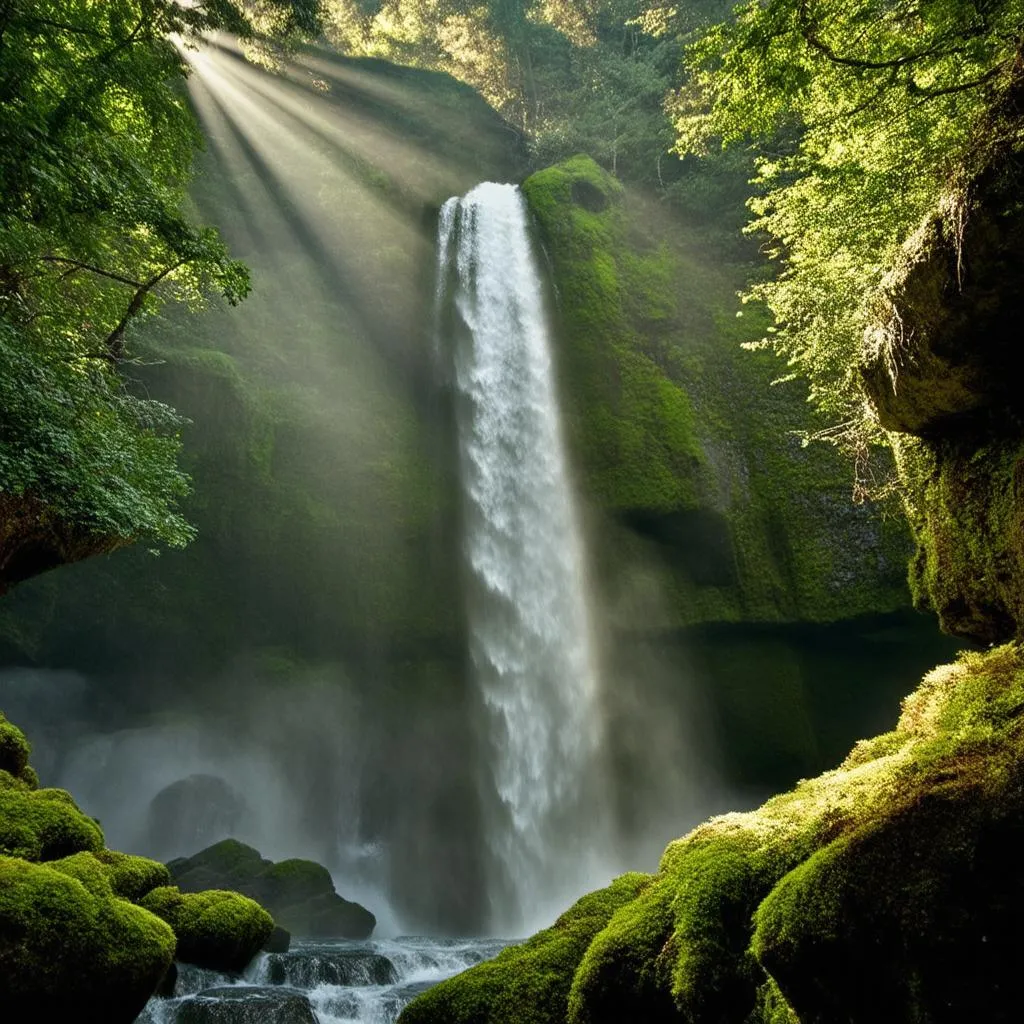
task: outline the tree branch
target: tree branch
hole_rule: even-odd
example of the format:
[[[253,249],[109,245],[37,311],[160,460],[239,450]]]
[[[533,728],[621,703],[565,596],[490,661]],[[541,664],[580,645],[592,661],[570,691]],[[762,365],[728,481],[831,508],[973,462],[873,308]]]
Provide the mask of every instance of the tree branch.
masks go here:
[[[108,336],[105,342],[107,357],[112,363],[117,363],[123,360],[125,352],[124,337],[125,330],[130,322],[140,311],[149,292],[167,276],[175,270],[190,262],[190,259],[182,259],[158,273],[144,283],[139,285],[124,315],[114,329]]]
[[[46,262],[64,264],[76,269],[82,269],[132,287],[138,289],[145,287],[144,283],[104,269],[89,263],[68,258],[50,255],[40,256],[40,260]]]
[[[908,83],[908,90],[913,95],[927,98],[931,98],[953,94],[970,90],[978,87],[993,79],[1002,70],[1004,65],[1000,63],[978,78],[971,81],[952,86],[935,88],[919,86],[911,78]]]

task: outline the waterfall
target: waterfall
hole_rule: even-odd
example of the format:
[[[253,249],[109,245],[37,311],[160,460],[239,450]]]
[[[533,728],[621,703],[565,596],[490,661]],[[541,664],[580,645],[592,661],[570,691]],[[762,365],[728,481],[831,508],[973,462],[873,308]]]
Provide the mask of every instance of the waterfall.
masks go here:
[[[516,186],[485,183],[443,206],[439,228],[438,308],[439,348],[452,361],[466,518],[464,547],[471,581],[468,614],[473,669],[489,719],[489,748],[494,791],[487,838],[499,871],[491,892],[494,927],[506,934],[547,924],[580,893],[608,880],[601,861],[607,850],[604,806],[608,803],[600,770],[601,724],[597,675],[586,597],[584,554],[563,442],[541,279],[530,241],[525,203]]]

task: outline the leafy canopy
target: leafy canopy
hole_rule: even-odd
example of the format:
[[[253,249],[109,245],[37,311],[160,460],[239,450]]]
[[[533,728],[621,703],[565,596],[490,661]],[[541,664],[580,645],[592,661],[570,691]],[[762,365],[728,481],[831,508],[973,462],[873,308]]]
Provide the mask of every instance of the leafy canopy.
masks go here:
[[[207,295],[218,292],[232,305],[248,294],[249,278],[245,267],[232,259],[214,229],[192,225],[182,211],[192,158],[201,140],[181,85],[188,71],[180,46],[203,31],[221,28],[249,37],[261,29],[287,33],[318,29],[318,6],[310,0],[259,0],[255,3],[210,0],[186,5],[169,0],[6,0],[0,6],[0,494],[26,497],[90,532],[124,540],[147,538],[183,545],[193,532],[174,507],[189,485],[176,463],[180,420],[168,407],[135,395],[124,372],[131,357],[132,327],[170,298],[199,309]]]
[[[737,6],[732,19],[704,31],[686,52],[691,78],[671,99],[680,152],[703,153],[722,145],[748,143],[758,155],[751,229],[771,237],[771,255],[783,261],[780,275],[751,289],[750,297],[766,301],[777,323],[769,341],[811,385],[811,400],[832,419],[831,438],[859,445],[871,428],[855,373],[864,331],[872,316],[872,297],[903,242],[937,201],[976,136],[980,117],[993,103],[1019,64],[1024,4],[1018,0],[757,0]]]

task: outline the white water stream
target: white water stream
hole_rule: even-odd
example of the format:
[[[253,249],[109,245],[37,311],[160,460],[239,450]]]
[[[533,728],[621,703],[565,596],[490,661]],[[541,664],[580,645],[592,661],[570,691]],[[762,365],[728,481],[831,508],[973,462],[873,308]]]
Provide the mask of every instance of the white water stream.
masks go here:
[[[608,847],[600,762],[601,738],[598,681],[586,596],[585,559],[565,453],[542,283],[530,238],[525,201],[516,186],[485,183],[444,205],[439,230],[438,323],[446,334],[439,347],[453,362],[466,519],[465,550],[472,582],[469,615],[473,664],[480,693],[490,713],[490,760],[497,797],[488,827],[488,841],[499,867],[491,889],[493,929],[500,934],[521,934],[547,924],[580,893],[608,881],[602,863]]]

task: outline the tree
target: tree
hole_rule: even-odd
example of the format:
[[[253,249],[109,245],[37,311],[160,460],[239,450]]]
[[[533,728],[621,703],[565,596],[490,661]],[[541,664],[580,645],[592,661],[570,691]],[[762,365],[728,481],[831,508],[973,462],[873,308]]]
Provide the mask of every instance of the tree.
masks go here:
[[[168,0],[0,0],[0,520],[0,549],[11,552],[17,530],[43,530],[44,521],[92,537],[101,548],[144,538],[180,546],[193,534],[175,506],[189,485],[176,463],[181,421],[169,408],[135,395],[127,376],[135,325],[171,298],[197,309],[212,292],[235,304],[249,292],[248,272],[230,257],[214,229],[192,225],[182,211],[193,154],[202,141],[181,87],[188,68],[180,47],[204,31],[221,28],[251,37],[261,25],[283,33],[317,27],[310,0],[246,3],[216,0],[187,5]]]
[[[905,240],[951,184],[951,175],[976,139],[981,117],[1020,69],[1024,5],[1018,0],[760,0],[737,7],[733,18],[705,30],[687,51],[690,81],[673,96],[673,111],[681,153],[705,153],[722,145],[747,144],[759,154],[750,229],[770,237],[769,251],[783,265],[776,279],[754,286],[748,296],[767,302],[777,323],[768,341],[811,386],[811,399],[832,422],[824,434],[863,453],[866,442],[879,438],[859,388],[856,369],[865,329],[871,321],[874,293]]]

